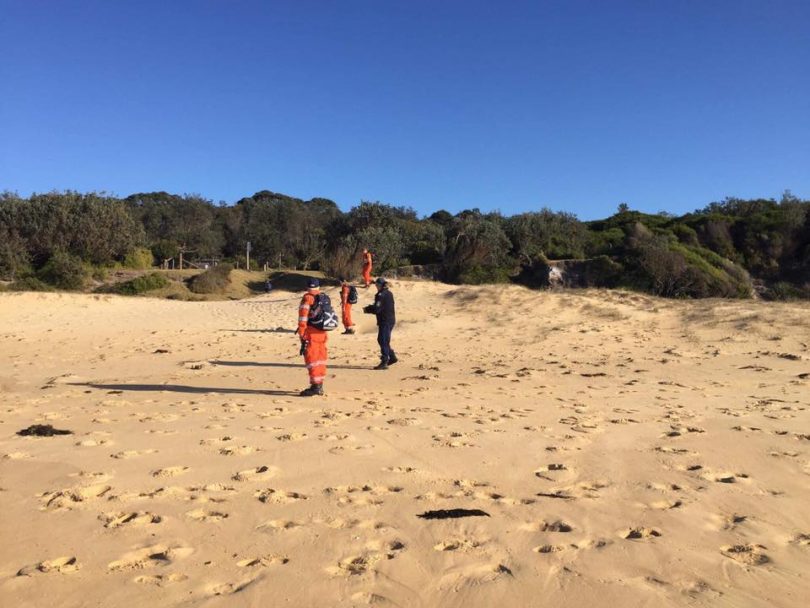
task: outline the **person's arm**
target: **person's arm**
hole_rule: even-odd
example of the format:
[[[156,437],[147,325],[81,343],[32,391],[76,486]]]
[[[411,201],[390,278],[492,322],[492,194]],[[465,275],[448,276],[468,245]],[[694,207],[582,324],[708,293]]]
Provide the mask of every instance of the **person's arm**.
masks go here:
[[[394,320],[395,317],[394,300],[393,294],[389,291],[385,289],[384,296],[384,301],[383,305],[385,316],[386,321],[390,322]]]
[[[304,333],[307,327],[310,309],[314,299],[307,293],[302,299],[299,307],[298,322],[298,330],[297,332],[301,340],[303,340]]]

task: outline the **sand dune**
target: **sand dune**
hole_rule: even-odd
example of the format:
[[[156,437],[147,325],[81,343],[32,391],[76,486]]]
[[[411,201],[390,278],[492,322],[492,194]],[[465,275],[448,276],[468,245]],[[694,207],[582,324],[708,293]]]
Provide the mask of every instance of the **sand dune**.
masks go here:
[[[326,398],[299,399],[306,380],[293,333],[298,295],[279,293],[244,301],[192,303],[92,295],[0,294],[0,595],[8,606],[563,606],[806,606],[810,588],[810,305],[742,301],[668,301],[631,293],[600,291],[545,293],[514,287],[457,287],[421,282],[396,282],[399,323],[393,341],[402,362],[381,373],[370,369],[377,361],[373,319],[360,314],[357,336],[332,335]],[[44,437],[15,435],[32,424],[50,424],[73,434]]]

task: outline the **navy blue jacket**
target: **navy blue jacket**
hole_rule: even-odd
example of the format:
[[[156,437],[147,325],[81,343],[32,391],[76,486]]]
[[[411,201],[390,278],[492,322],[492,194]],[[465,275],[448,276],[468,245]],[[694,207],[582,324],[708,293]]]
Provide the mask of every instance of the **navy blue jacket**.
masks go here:
[[[374,306],[378,326],[394,326],[396,322],[395,305],[393,293],[387,288],[383,288],[375,295]]]

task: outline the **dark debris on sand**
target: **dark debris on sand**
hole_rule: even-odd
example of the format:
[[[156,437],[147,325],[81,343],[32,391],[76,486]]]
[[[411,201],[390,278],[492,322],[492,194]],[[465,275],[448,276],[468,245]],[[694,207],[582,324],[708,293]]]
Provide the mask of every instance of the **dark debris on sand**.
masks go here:
[[[430,511],[417,515],[417,517],[425,519],[447,519],[452,518],[475,517],[485,516],[490,518],[489,514],[479,509],[463,509],[458,508],[454,509],[445,509]]]
[[[73,434],[71,430],[56,429],[51,425],[44,425],[36,424],[28,427],[17,432],[16,434],[22,436],[28,436],[49,437],[57,435],[66,435]]]

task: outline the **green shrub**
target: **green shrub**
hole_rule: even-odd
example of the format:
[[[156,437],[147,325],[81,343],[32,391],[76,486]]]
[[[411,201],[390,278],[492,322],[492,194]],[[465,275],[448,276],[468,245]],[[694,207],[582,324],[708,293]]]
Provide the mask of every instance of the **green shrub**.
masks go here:
[[[106,280],[108,276],[108,268],[99,266],[89,268],[89,272],[93,279],[97,281],[102,282]]]
[[[506,268],[478,266],[474,266],[460,274],[458,278],[460,283],[465,284],[475,285],[499,283],[506,283],[510,281],[510,270]]]
[[[46,283],[60,289],[71,290],[78,290],[83,287],[87,276],[87,271],[80,258],[63,251],[56,251],[45,264],[37,273],[37,278]]]
[[[123,267],[131,269],[145,270],[151,268],[153,265],[154,259],[152,251],[146,248],[136,248],[125,256],[123,263]]]
[[[223,293],[231,283],[230,274],[234,267],[229,264],[221,263],[218,265],[210,268],[204,272],[191,278],[188,283],[189,288],[192,292],[200,294],[214,294]]]
[[[167,287],[171,283],[164,275],[154,272],[116,285],[113,289],[114,292],[124,295],[136,295]]]
[[[28,276],[15,281],[8,286],[8,291],[54,291],[53,287],[45,283],[33,276]]]
[[[619,284],[624,270],[622,265],[605,255],[601,255],[584,263],[583,268],[584,279],[587,285],[598,287],[614,287]]]

